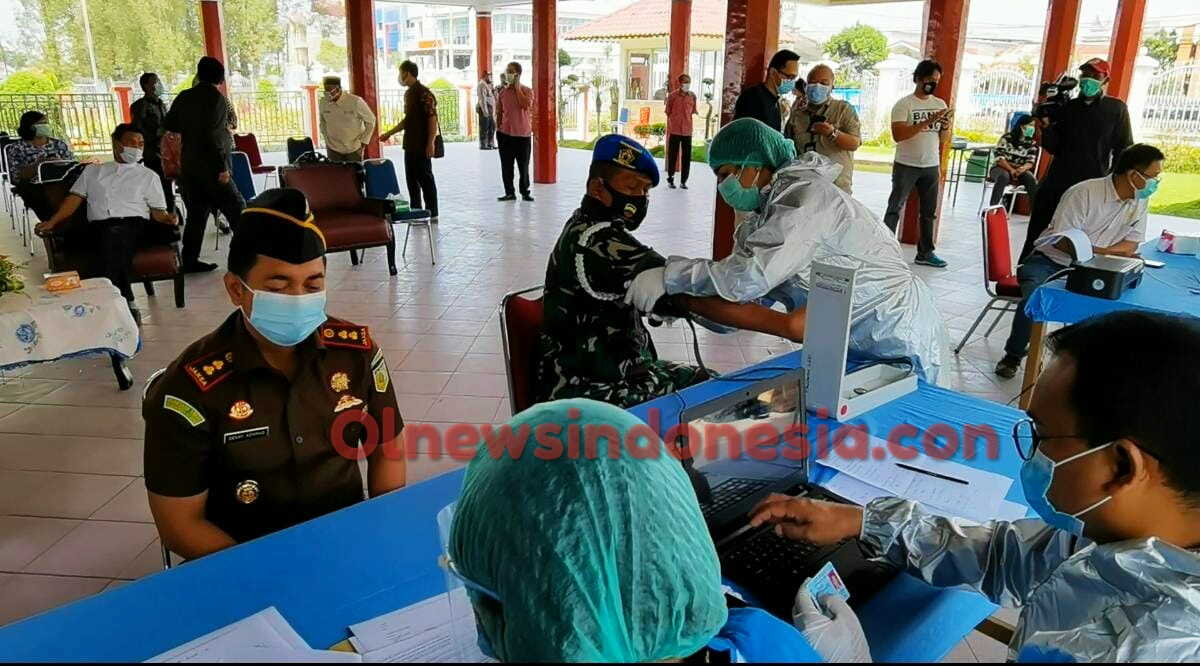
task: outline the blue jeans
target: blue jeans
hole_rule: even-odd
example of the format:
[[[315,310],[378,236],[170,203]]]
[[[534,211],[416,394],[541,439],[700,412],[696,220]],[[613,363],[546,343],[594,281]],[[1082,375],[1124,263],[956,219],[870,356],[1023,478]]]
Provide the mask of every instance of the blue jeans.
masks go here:
[[[1025,312],[1025,308],[1033,292],[1051,276],[1065,268],[1039,252],[1035,252],[1018,267],[1017,275],[1022,296],[1019,308],[1014,317],[1010,334],[1005,346],[1006,353],[1022,358],[1027,354],[1033,323]]]

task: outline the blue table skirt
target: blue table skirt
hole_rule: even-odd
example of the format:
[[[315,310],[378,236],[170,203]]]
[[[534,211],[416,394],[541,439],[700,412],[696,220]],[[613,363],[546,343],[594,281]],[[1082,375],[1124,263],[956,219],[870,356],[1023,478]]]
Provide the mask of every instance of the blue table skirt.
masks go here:
[[[1163,253],[1145,246],[1142,253],[1145,258],[1165,262],[1162,268],[1145,268],[1141,284],[1135,289],[1127,290],[1119,300],[1109,300],[1066,291],[1066,277],[1041,286],[1031,295],[1025,311],[1033,321],[1072,324],[1097,315],[1123,310],[1136,309],[1182,315],[1200,316],[1200,295],[1190,293],[1190,289],[1200,289],[1200,259],[1194,256]]]

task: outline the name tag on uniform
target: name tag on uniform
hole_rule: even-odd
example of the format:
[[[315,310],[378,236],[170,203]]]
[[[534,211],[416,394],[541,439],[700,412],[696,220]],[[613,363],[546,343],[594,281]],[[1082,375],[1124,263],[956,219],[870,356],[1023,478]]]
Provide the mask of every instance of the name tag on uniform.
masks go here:
[[[231,432],[224,434],[223,439],[224,443],[227,444],[242,442],[248,440],[266,437],[269,433],[269,425],[261,427]]]

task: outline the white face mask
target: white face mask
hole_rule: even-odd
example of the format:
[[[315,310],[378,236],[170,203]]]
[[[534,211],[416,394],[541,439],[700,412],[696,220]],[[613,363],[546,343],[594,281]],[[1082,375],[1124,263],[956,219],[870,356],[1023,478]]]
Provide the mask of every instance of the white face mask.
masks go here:
[[[690,90],[690,84],[686,83],[682,84],[681,85],[681,90],[684,92],[689,92]]]
[[[142,160],[143,150],[138,148],[126,146],[122,148],[121,157],[123,162],[129,164],[135,164]]]

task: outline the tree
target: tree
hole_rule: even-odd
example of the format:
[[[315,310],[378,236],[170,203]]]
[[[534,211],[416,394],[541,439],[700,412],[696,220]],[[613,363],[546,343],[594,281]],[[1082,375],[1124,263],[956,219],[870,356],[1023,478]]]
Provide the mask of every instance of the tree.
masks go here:
[[[323,65],[327,70],[336,71],[341,71],[347,68],[348,64],[348,55],[346,47],[339,46],[329,39],[322,39],[317,57],[317,61]]]
[[[832,58],[840,63],[837,74],[837,86],[857,84],[861,79],[861,73],[872,68],[888,56],[888,39],[882,32],[871,26],[856,23],[834,35],[823,45],[823,50]]]
[[[276,0],[224,0],[223,6],[226,47],[229,62],[225,63],[227,71],[239,73],[247,77],[255,77],[264,73],[271,60],[279,60],[283,56],[281,46],[285,42]],[[182,2],[177,4],[189,5],[191,3]]]
[[[0,93],[9,94],[50,94],[61,91],[64,87],[54,74],[38,70],[21,70],[9,75],[0,85]],[[66,88],[70,88],[69,83]]]
[[[573,60],[569,53],[565,49],[559,48],[558,51],[558,65],[560,68],[565,67],[569,67],[573,64]]]
[[[1169,32],[1165,29],[1160,30],[1144,39],[1143,44],[1147,49],[1148,55],[1156,60],[1159,64],[1158,70],[1165,70],[1176,62],[1178,51],[1178,34],[1173,30]]]

